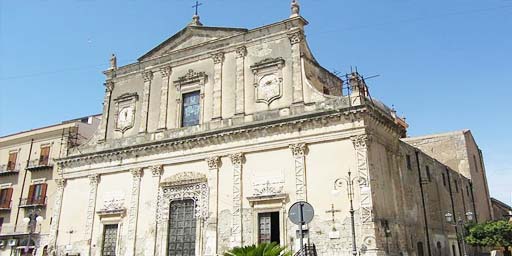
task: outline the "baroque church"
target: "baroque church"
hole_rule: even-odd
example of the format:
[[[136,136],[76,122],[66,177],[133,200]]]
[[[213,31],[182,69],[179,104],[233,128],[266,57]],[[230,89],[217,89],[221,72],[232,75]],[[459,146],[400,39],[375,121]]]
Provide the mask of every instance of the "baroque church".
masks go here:
[[[183,256],[222,255],[230,248],[267,242],[276,242],[294,252],[300,252],[299,228],[288,219],[289,207],[297,201],[306,201],[314,207],[314,219],[305,226],[305,243],[313,245],[318,255],[449,255],[457,256],[473,250],[457,239],[457,229],[445,221],[446,212],[459,217],[471,212],[478,222],[492,218],[481,153],[469,131],[406,139],[407,123],[388,107],[370,96],[364,80],[356,71],[341,79],[322,67],[313,56],[305,37],[306,20],[300,15],[298,2],[292,0],[291,17],[275,23],[252,29],[204,26],[196,14],[190,24],[139,58],[137,62],[118,67],[114,55],[106,72],[105,91],[101,121],[92,139],[57,161],[59,171],[48,248],[53,255],[179,255]],[[353,197],[354,215],[351,219],[349,199]],[[340,182],[350,174],[349,182]],[[349,85],[348,93],[341,89]]]

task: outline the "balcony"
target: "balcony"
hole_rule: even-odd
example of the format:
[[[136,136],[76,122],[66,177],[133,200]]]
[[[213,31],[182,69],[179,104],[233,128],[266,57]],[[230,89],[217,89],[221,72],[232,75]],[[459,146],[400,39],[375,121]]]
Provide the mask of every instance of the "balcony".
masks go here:
[[[17,164],[10,162],[8,164],[0,165],[0,176],[17,175],[21,169],[20,164]]]
[[[47,197],[37,197],[35,198],[24,198],[22,199],[19,207],[22,208],[38,207],[43,208],[41,207],[46,207],[47,201]]]
[[[28,162],[28,165],[27,170],[30,171],[37,171],[41,170],[52,169],[53,165],[53,160],[48,157],[41,157],[38,159],[36,159]]]
[[[0,237],[4,237],[8,236],[9,237],[23,235],[28,235],[29,231],[29,224],[20,223],[16,226],[11,224],[5,224],[1,226],[0,227]],[[35,235],[40,234],[41,230],[41,226],[39,223],[33,230],[33,235]]]
[[[10,211],[12,206],[12,201],[10,200],[6,201],[0,201],[0,212],[5,211]]]

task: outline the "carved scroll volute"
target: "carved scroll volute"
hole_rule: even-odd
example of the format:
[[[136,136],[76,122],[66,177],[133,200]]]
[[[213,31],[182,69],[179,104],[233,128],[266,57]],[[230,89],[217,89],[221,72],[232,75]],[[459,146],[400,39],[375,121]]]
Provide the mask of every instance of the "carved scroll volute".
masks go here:
[[[303,157],[306,155],[307,151],[307,145],[304,143],[300,143],[298,144],[293,144],[288,147],[292,150],[292,155],[296,158]]]
[[[151,169],[152,175],[154,177],[158,177],[162,175],[163,169],[163,165],[155,165],[157,166],[153,166],[149,169]]]
[[[206,159],[206,160],[208,167],[210,170],[217,169],[219,168],[221,163],[220,161],[220,157],[216,156],[212,157],[210,157]]]

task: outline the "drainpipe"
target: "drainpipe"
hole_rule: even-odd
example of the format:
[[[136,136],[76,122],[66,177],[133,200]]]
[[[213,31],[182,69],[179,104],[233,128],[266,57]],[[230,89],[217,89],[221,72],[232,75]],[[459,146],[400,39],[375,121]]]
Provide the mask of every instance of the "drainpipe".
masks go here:
[[[445,168],[446,171],[448,183],[449,191],[451,203],[452,213],[453,218],[457,221],[456,216],[455,210],[453,193],[451,184],[450,173],[448,168]],[[457,239],[457,244],[459,253],[463,251],[462,250],[460,242],[458,238]],[[455,226],[455,229],[457,235],[458,233],[458,226]]]
[[[419,183],[421,195],[423,211],[424,215],[425,230],[427,242],[428,254],[429,256],[433,256],[432,255],[429,230],[428,223],[428,219],[427,214],[426,205],[423,187],[421,171],[419,157],[419,153],[416,149],[415,153],[417,166]]]
[[[29,163],[31,159],[32,150],[33,146],[34,139],[31,139],[30,145],[28,159],[27,157],[26,165],[24,169],[25,170],[22,184],[21,191],[19,199],[17,212],[15,220],[14,232],[16,232],[17,225],[21,208],[20,208],[23,196],[24,189],[26,181],[27,172],[28,172]]]

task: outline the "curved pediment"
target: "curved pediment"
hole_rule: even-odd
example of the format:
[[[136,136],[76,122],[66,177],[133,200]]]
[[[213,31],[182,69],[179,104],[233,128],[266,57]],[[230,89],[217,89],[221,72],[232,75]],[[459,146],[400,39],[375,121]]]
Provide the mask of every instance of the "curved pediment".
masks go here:
[[[165,187],[174,186],[180,186],[192,184],[202,183],[207,182],[207,178],[204,174],[196,172],[181,172],[166,178],[160,183],[160,185]]]

